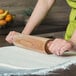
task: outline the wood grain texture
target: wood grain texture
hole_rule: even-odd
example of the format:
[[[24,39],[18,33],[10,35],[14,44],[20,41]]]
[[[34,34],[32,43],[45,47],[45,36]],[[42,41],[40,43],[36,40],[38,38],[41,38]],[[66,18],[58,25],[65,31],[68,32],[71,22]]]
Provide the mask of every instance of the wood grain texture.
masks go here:
[[[70,7],[67,5],[66,0],[56,0],[56,2],[53,7],[49,12],[47,16],[43,21],[44,25],[46,23],[50,24],[54,22],[55,24],[55,22],[58,23],[58,24],[62,23],[62,24],[67,22],[68,20],[69,13],[70,11]],[[18,15],[23,15],[23,11],[30,7],[33,7],[34,8],[36,4],[37,0],[12,0],[14,1],[6,0],[8,1],[4,0],[0,0],[0,8],[2,8],[8,10],[13,14]],[[60,22],[60,23],[59,23],[59,22]]]
[[[13,41],[14,45],[24,48],[33,50],[43,53],[50,53],[47,48],[47,45],[48,41],[52,40],[53,39],[39,37],[35,36],[28,35],[18,34],[16,36],[15,34]]]
[[[48,33],[60,31],[65,31],[68,23],[70,10],[70,7],[67,5],[66,0],[56,0],[56,2],[53,7],[52,10],[51,8],[48,14],[45,19],[41,22],[40,26],[36,27],[33,32],[32,34],[39,34]],[[10,24],[9,23],[9,27],[6,27],[2,29],[0,29],[0,34],[7,34],[10,32],[8,31],[14,30],[20,32],[22,31],[26,23],[25,22],[24,18],[26,19],[26,16],[25,18],[23,14],[23,12],[24,10],[30,7],[33,7],[33,9],[36,4],[37,0],[11,0],[13,1],[9,0],[0,0],[0,8],[2,8],[8,10],[10,11],[8,12],[10,12],[15,15],[16,15],[16,19]]]

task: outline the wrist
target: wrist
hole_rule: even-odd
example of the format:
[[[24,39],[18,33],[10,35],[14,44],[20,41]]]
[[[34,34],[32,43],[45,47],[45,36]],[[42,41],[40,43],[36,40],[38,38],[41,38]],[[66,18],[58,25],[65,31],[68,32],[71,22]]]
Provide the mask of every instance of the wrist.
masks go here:
[[[29,33],[24,31],[23,30],[22,34],[27,35],[29,35]]]
[[[68,41],[70,45],[70,49],[73,49],[74,47],[74,45],[72,41]]]

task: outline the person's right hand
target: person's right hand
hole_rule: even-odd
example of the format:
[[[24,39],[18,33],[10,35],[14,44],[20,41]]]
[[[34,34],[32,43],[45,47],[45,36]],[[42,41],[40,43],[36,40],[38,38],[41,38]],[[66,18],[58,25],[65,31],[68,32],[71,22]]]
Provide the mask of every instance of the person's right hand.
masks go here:
[[[6,37],[5,40],[11,44],[13,43],[13,39],[14,35],[18,33],[19,32],[12,31],[10,32],[9,33]]]

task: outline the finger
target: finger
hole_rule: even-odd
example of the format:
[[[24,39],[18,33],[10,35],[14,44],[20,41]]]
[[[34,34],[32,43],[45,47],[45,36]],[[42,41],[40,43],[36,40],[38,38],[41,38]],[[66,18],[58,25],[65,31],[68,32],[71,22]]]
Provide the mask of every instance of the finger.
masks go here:
[[[61,55],[66,51],[71,49],[72,48],[72,44],[68,42],[69,43],[65,43],[67,44],[65,45],[61,48],[60,55]]]
[[[66,50],[67,52],[67,47],[65,46],[62,48],[61,49],[59,54],[62,55]]]
[[[54,46],[52,49],[54,54],[56,55],[60,55],[60,50],[62,46],[58,45]]]
[[[62,55],[65,51],[69,50],[68,46],[65,46],[61,48],[60,55]]]
[[[64,40],[63,39],[62,44],[60,41],[60,44],[57,44],[57,49],[55,49],[54,53],[57,55],[62,55],[64,51],[68,50],[70,46],[69,43]],[[54,48],[55,48],[55,47],[54,46]]]
[[[53,47],[55,46],[52,44],[50,45],[49,43],[48,48],[51,53],[54,53]]]
[[[9,33],[6,37],[6,38],[10,38],[9,37],[14,35],[16,32],[14,31],[13,31],[9,32]]]
[[[11,37],[7,37],[6,40],[7,42],[12,43],[12,38]]]
[[[51,42],[48,42],[47,47],[50,47],[53,41],[49,41]]]
[[[9,42],[10,43],[12,43],[13,35],[12,37],[12,32],[11,32],[6,36],[5,40]]]
[[[55,55],[60,55],[60,48],[61,47],[57,48],[58,49],[54,51]]]
[[[51,53],[55,54],[59,54],[56,52],[60,49],[56,47],[58,46],[56,44],[55,47],[53,43],[52,46],[51,44],[49,51],[50,49]]]

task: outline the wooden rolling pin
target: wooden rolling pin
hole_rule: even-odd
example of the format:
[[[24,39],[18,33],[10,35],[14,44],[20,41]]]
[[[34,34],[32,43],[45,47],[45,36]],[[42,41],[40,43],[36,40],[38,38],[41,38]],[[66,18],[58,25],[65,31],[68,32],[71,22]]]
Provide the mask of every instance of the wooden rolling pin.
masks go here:
[[[20,47],[28,49],[39,52],[43,53],[47,53],[50,54],[50,52],[47,48],[47,44],[51,39],[52,41],[52,39],[40,37],[28,35],[18,34],[16,35],[15,35],[13,40],[13,44]]]

